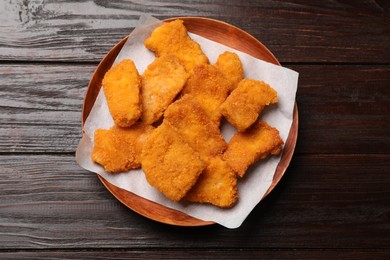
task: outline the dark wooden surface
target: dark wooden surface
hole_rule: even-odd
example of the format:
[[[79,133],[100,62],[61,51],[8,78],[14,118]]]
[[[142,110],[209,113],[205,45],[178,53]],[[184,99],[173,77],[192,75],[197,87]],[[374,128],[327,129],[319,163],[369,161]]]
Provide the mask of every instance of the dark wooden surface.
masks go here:
[[[257,258],[347,258],[390,258],[390,1],[310,1],[306,0],[284,1],[88,1],[13,1],[3,0],[0,6],[0,259],[80,258],[84,259],[139,258]],[[204,16],[228,22],[247,31],[261,41],[272,51],[282,64],[300,73],[297,101],[299,110],[299,130],[297,148],[291,164],[281,182],[265,200],[258,205],[239,229],[230,230],[217,225],[198,228],[173,227],[148,220],[126,208],[111,195],[94,175],[80,168],[75,161],[74,153],[81,136],[81,109],[88,82],[98,63],[113,46],[129,33],[141,13],[148,13],[162,19],[178,16]]]

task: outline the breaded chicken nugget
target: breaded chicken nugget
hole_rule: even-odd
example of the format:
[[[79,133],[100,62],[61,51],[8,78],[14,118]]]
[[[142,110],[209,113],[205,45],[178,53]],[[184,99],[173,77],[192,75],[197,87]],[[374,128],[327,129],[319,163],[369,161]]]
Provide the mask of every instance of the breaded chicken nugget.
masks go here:
[[[198,153],[191,148],[176,132],[169,124],[163,122],[159,127],[154,130],[144,145],[142,152],[142,168],[149,184],[157,189],[170,199],[176,202],[183,198],[187,192],[191,189],[206,166],[200,158]]]
[[[141,90],[143,111],[142,112],[142,121],[146,124],[151,124],[160,119],[164,111],[182,89],[189,75],[175,56],[169,55],[164,55],[157,58],[146,69],[142,76],[142,86]]]
[[[233,206],[237,200],[238,196],[237,180],[237,176],[226,162],[222,160],[220,156],[210,159],[208,165],[199,178],[197,182],[193,188],[186,194],[186,199],[192,202],[209,203],[219,207],[225,208],[229,208]]]
[[[106,171],[113,173],[125,171],[132,169],[139,168],[141,165],[140,156],[144,142],[152,131],[153,127],[149,125],[145,125],[140,123],[137,123],[128,128],[122,128],[115,125],[108,130],[100,129],[96,130],[94,136],[94,146],[92,154],[92,160],[97,163],[103,166]]]
[[[231,83],[230,88],[231,86],[230,91],[233,91],[236,87],[239,82],[243,79],[244,75],[242,64],[238,55],[237,54],[232,52],[227,51],[219,55],[219,56],[216,63],[215,62],[214,66],[221,71],[230,82]]]
[[[192,73],[194,67],[199,64],[209,63],[207,56],[203,52],[199,44],[194,41],[190,38],[184,25],[182,20],[174,20],[174,21],[165,23],[154,30],[149,38],[146,39],[144,43],[145,47],[154,52],[157,57],[161,56],[165,54],[171,54],[177,56],[177,57],[189,73]]]
[[[233,136],[229,142],[228,147],[223,156],[230,166],[237,174],[238,176],[243,177],[249,166],[258,160],[266,158],[269,155],[277,155],[281,152],[283,141],[280,137],[277,129],[270,126],[265,121],[259,121],[251,126],[247,131],[238,133]]]
[[[140,116],[142,108],[141,105],[140,93],[141,79],[135,66],[132,60],[127,59],[122,61],[111,68],[105,75],[102,83],[109,110],[116,124],[122,127],[128,127],[135,123]]]
[[[222,117],[220,109],[221,104],[225,101],[229,93],[230,83],[223,74],[223,73],[213,66],[208,64],[202,64],[194,68],[194,73],[195,74],[191,75],[183,89],[182,94],[189,94],[193,96],[213,122],[214,122],[219,126],[221,117]]]
[[[227,145],[217,125],[213,123],[200,106],[191,96],[185,94],[185,96],[171,104],[164,113],[164,121],[172,125],[183,138],[194,150],[198,152],[203,160],[207,160],[209,158],[223,153],[227,146]]]
[[[264,82],[251,79],[243,79],[238,85],[236,89],[232,92],[221,106],[221,112],[230,123],[239,131],[244,131],[256,121],[264,107],[278,102],[277,92]]]

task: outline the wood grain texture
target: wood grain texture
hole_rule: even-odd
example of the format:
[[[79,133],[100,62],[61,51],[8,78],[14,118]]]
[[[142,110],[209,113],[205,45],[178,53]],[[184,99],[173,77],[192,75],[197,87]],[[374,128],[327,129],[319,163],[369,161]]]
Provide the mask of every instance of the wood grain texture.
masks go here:
[[[127,35],[136,26],[139,15],[147,13],[161,19],[182,16],[199,16],[217,19],[230,23],[248,32],[261,41],[272,51],[281,62],[307,62],[390,63],[390,56],[388,50],[390,46],[390,5],[388,1],[323,1],[315,3],[300,0],[280,1],[271,0],[265,1],[249,1],[239,2],[231,0],[201,1],[181,1],[177,0],[163,1],[108,1],[104,0],[94,1],[90,0],[76,1],[46,1],[40,0],[18,1],[1,1],[0,7],[2,11],[0,33],[0,60],[61,61],[99,61],[112,46]]]
[[[81,112],[83,100],[89,80],[94,70],[94,66],[72,65],[11,65],[0,65],[0,138],[0,152],[19,152],[23,151],[30,152],[74,152],[81,136]]]
[[[332,66],[322,65],[314,66],[296,65],[288,67],[300,72],[297,101],[299,107],[300,121],[297,148],[297,153],[367,153],[388,153],[390,149],[390,105],[390,94],[388,90],[390,83],[390,66]],[[37,65],[31,66],[12,64],[8,65],[0,65],[0,151],[17,153],[74,152],[81,137],[81,110],[88,83],[91,77],[96,65]]]
[[[298,259],[390,259],[390,235],[390,105],[390,2],[386,0],[326,0],[322,1],[288,0],[243,1],[225,0],[166,1],[50,0],[0,0],[0,259],[113,259],[209,258],[240,259],[279,258]],[[76,163],[73,154],[81,137],[81,111],[86,88],[95,68],[108,51],[134,28],[140,15],[145,13],[164,19],[180,16],[198,16],[218,19],[243,29],[265,44],[282,63],[300,73],[297,100],[300,118],[297,148],[287,172],[274,191],[257,206],[239,229],[229,230],[218,225],[196,228],[173,227],[149,220],[126,208],[110,194],[94,174],[81,169]]]
[[[77,248],[81,249],[108,248],[149,249],[161,250],[165,248],[178,249],[204,248],[257,249],[287,248],[304,249],[328,248],[379,249],[389,248],[390,223],[389,218],[390,192],[388,188],[390,181],[390,155],[309,155],[295,156],[282,181],[268,197],[254,209],[239,230],[230,230],[217,225],[196,228],[174,227],[149,220],[131,211],[115,200],[99,181],[95,175],[80,168],[75,162],[73,156],[53,155],[42,155],[16,156],[6,155],[0,157],[0,171],[2,175],[0,182],[0,249],[42,249]]]
[[[297,150],[304,153],[388,153],[390,149],[390,99],[390,66],[289,66],[300,73],[297,96],[300,118],[300,124]]]

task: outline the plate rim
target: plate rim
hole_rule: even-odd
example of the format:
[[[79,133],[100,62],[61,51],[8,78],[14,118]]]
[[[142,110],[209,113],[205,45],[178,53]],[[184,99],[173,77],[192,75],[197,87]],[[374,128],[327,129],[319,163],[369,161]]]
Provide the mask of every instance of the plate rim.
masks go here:
[[[166,207],[162,205],[137,195],[129,191],[120,188],[110,183],[97,173],[98,178],[113,196],[128,208],[142,216],[161,223],[177,226],[206,226],[216,224],[215,222],[202,220],[198,219],[180,211]],[[90,80],[84,99],[83,103],[81,120],[82,126],[82,133],[84,133],[84,123],[90,112],[94,102],[89,105],[86,104],[87,97],[92,95],[96,97],[101,88],[101,81],[102,77],[97,77],[98,72],[102,70],[107,71],[111,66],[123,46],[129,37],[127,35],[109,51],[100,62],[96,68]],[[295,101],[293,112],[293,119],[288,136],[283,148],[280,160],[276,169],[271,185],[258,203],[259,203],[273,190],[283,177],[292,159],[296,146],[298,134],[298,109],[297,104]],[[273,60],[268,62],[281,66],[281,64],[270,50],[261,42],[253,36],[245,31],[237,27],[226,22],[210,18],[191,16],[185,17],[182,16],[178,17],[172,17],[161,21],[167,22],[178,19],[184,20],[184,24],[194,20],[211,22],[229,27],[238,32],[248,37],[267,53]],[[166,211],[167,217],[155,217],[144,210],[151,206],[155,209]],[[124,197],[129,196],[140,201],[142,206],[135,207],[124,200]],[[174,219],[169,218],[170,214],[175,214],[176,218]],[[243,50],[238,50],[244,52]]]

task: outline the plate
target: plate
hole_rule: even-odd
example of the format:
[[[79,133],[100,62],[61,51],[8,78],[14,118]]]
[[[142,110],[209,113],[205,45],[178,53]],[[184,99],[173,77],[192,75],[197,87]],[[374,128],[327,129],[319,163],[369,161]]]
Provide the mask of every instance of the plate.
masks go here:
[[[188,31],[238,50],[273,64],[280,65],[279,61],[275,57],[262,43],[252,36],[244,31],[234,26],[224,22],[208,18],[194,17],[177,17],[164,20],[169,21],[177,19],[182,19]],[[190,216],[186,214],[169,208],[143,198],[113,185],[99,175],[97,175],[100,180],[107,189],[122,203],[132,210],[145,217],[162,223],[180,226],[204,226],[214,224],[214,222],[204,221]],[[90,112],[100,90],[102,80],[106,71],[110,69],[116,57],[127,39],[126,37],[113,47],[100,63],[94,73],[89,84],[84,101],[82,115],[82,123],[84,123]],[[276,170],[272,183],[263,198],[271,192],[279,182],[283,176],[291,160],[296,145],[298,129],[298,111],[297,106],[295,103],[293,114],[293,120],[287,141],[284,146],[281,158]]]

